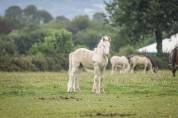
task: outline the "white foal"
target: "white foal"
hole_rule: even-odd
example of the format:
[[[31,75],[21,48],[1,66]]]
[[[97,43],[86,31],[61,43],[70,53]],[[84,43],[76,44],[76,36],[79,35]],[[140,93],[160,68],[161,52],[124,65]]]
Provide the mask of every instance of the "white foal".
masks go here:
[[[108,57],[110,49],[110,44],[111,38],[107,36],[104,36],[100,41],[97,46],[94,50],[89,50],[85,48],[80,48],[69,54],[69,78],[67,86],[67,91],[70,92],[74,91],[78,91],[80,90],[79,81],[79,77],[80,69],[82,68],[92,70],[94,71],[94,81],[92,91],[96,93],[101,93],[99,92],[104,91],[103,84],[103,74],[106,66],[108,62]]]

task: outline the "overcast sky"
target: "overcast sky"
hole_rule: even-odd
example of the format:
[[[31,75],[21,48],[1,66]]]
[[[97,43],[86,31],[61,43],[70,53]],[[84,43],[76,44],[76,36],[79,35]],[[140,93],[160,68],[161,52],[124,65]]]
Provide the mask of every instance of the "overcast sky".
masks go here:
[[[22,8],[27,7],[25,6],[30,5],[32,4],[36,6],[40,9],[44,9],[51,13],[54,17],[59,16],[65,16],[69,18],[73,18],[75,17],[73,16],[86,14],[90,16],[94,13],[97,12],[105,12],[105,7],[104,0],[0,0],[0,13],[1,17],[4,13],[5,9],[7,9],[9,6],[16,5],[20,6]],[[107,2],[111,0],[105,0]]]

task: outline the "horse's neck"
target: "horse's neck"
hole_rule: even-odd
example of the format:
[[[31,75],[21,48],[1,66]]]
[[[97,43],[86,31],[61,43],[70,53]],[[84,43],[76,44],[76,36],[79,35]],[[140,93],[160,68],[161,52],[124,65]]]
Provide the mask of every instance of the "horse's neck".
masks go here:
[[[103,50],[100,48],[95,48],[94,53],[93,60],[98,63],[106,63],[108,61],[108,57],[104,55]]]

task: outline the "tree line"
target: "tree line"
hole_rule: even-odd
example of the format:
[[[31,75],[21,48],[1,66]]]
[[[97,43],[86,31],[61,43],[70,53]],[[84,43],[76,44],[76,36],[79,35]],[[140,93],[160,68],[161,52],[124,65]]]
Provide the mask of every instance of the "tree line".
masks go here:
[[[178,11],[177,2],[174,0],[165,1],[155,0],[146,1],[148,0],[135,0],[131,1],[127,0],[124,1],[120,0],[114,0],[106,4],[106,9],[108,12],[107,14],[101,13],[94,13],[91,19],[86,15],[79,15],[72,19],[62,16],[53,17],[48,11],[44,10],[39,10],[36,6],[32,5],[27,6],[23,9],[18,6],[12,6],[6,9],[5,14],[0,17],[0,71],[51,71],[68,70],[68,54],[77,48],[81,47],[85,47],[91,49],[95,47],[100,39],[103,35],[107,35],[111,36],[112,40],[111,49],[111,54],[124,55],[130,54],[135,52],[138,48],[156,41],[158,45],[157,48],[159,53],[162,53],[161,46],[161,42],[163,37],[167,37],[177,32],[177,16],[176,12]]]

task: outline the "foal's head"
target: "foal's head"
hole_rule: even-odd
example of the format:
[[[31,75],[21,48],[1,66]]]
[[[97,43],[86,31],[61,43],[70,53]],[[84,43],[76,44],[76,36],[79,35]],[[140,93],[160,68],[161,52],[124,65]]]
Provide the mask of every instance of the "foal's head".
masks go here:
[[[105,55],[109,55],[110,47],[111,38],[108,36],[103,36],[98,45],[98,48],[103,51],[101,52]]]

